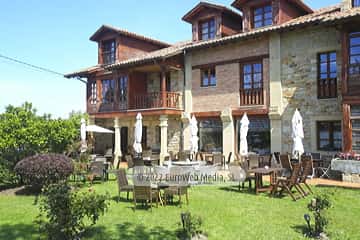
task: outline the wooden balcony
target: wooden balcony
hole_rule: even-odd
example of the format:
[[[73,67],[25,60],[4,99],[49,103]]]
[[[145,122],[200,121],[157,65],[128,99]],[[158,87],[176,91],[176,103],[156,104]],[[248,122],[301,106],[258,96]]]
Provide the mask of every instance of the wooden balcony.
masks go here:
[[[264,105],[264,93],[263,88],[259,88],[255,89],[240,89],[240,104],[241,106],[258,105]]]
[[[101,101],[94,101],[91,99],[88,100],[87,105],[87,113],[92,114],[110,112],[124,112],[134,110],[164,109],[177,110],[181,110],[181,103],[182,105],[181,97],[182,95],[178,92],[151,92],[153,93],[140,94],[136,94],[130,97],[125,101],[115,101],[111,103],[105,103]]]

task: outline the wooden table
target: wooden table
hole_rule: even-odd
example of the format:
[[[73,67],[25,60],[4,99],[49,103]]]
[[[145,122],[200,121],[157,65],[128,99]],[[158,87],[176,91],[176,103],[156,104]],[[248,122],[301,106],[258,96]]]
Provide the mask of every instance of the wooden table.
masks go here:
[[[176,166],[198,166],[200,165],[200,161],[172,161],[171,160],[171,165]],[[170,162],[170,161],[164,161],[163,165],[165,166],[169,166]]]
[[[260,192],[271,192],[274,184],[276,183],[276,177],[278,172],[284,170],[281,168],[257,168],[249,170],[249,173],[254,173],[255,175],[255,191],[257,195]],[[270,177],[270,185],[265,186],[263,183],[263,179],[261,178],[265,175],[269,175]]]

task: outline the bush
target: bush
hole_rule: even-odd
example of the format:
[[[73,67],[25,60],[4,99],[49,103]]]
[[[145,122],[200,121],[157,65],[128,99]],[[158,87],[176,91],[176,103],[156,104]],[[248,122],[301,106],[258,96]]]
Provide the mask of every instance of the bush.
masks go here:
[[[18,179],[19,180],[17,176],[11,169],[10,163],[5,160],[1,159],[0,160],[0,191],[3,187],[7,187],[12,186],[18,183]]]
[[[42,186],[64,180],[70,176],[73,172],[73,165],[71,159],[61,154],[40,154],[34,156],[28,157],[22,160],[16,164],[15,168],[15,172],[20,175],[24,184],[29,185],[40,190]]]
[[[317,195],[316,195],[314,199],[312,199],[310,203],[308,205],[308,210],[312,212],[314,217],[314,228],[309,229],[311,230],[310,235],[316,237],[325,232],[325,229],[328,224],[328,219],[326,215],[326,210],[330,208],[331,206],[330,196],[327,194],[321,193]]]
[[[180,237],[182,239],[191,239],[200,235],[203,234],[202,227],[202,221],[201,217],[192,215],[191,214],[190,212],[184,212],[186,213],[181,213],[181,223],[183,228]]]
[[[76,191],[72,192],[70,187],[66,184],[51,184],[43,190],[44,195],[40,202],[40,214],[36,222],[40,227],[40,231],[46,233],[46,239],[54,240],[63,239],[68,240],[79,239],[81,234],[84,232],[87,226],[96,224],[100,216],[104,214],[108,206],[107,201],[109,197],[106,195],[99,195],[89,188],[89,191],[80,193]]]

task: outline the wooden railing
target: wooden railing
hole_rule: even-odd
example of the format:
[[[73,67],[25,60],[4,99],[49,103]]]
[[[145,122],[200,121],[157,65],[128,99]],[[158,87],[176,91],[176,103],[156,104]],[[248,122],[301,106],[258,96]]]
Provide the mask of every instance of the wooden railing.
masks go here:
[[[149,93],[142,95],[135,95],[134,98],[133,106],[130,107],[133,109],[141,109],[162,108],[179,108],[180,106],[180,94],[176,92],[166,92],[165,95],[165,104],[162,98],[162,93],[160,92],[152,92],[154,93]]]
[[[107,112],[113,112],[130,110],[143,109],[157,109],[161,108],[176,109],[180,109],[181,101],[181,94],[177,92],[165,92],[165,101],[163,101],[163,96],[161,92],[154,92],[140,95],[130,96],[129,99],[131,101],[124,102],[118,103],[120,102],[114,103],[103,103],[100,101],[93,101],[89,99],[87,102],[87,112],[91,114],[92,113]]]
[[[240,104],[241,106],[246,105],[263,105],[264,103],[264,97],[263,88],[258,88],[256,89],[240,89]]]
[[[318,97],[321,98],[332,98],[337,97],[337,82],[336,78],[334,79],[332,79],[328,80],[328,79],[321,81],[319,81],[318,86]]]

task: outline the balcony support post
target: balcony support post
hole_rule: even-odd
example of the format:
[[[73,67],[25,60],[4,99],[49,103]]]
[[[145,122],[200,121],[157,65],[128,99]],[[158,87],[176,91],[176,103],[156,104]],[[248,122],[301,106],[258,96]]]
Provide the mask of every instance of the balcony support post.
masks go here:
[[[166,97],[166,71],[165,67],[161,67],[161,100],[162,106],[160,107],[165,108],[166,108],[167,104]]]
[[[115,138],[114,155],[114,168],[117,168],[120,162],[122,154],[121,151],[121,135],[119,122],[119,118],[115,118],[114,120]]]

